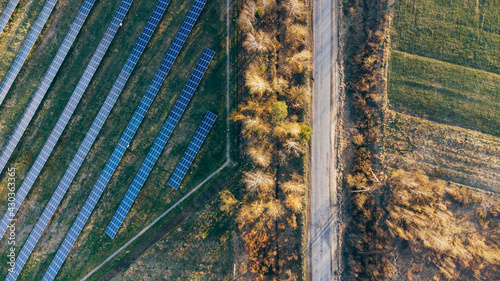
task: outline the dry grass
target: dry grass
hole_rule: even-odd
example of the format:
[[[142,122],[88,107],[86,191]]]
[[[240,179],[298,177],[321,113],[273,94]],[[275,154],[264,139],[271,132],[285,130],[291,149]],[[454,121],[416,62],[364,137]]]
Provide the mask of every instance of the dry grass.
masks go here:
[[[442,179],[490,191],[500,192],[500,138],[475,131],[437,123],[416,117],[389,111],[384,133],[385,137],[382,147],[386,164],[390,167],[408,169],[421,169],[432,175]]]

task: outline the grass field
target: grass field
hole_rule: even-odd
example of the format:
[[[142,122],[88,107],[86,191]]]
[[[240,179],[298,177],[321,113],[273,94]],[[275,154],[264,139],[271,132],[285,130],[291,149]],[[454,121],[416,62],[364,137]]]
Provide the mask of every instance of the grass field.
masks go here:
[[[225,2],[209,1],[206,6],[164,84],[96,208],[58,275],[57,280],[76,280],[82,277],[185,194],[226,161],[226,119],[225,94],[226,90],[225,17]],[[194,0],[185,1],[172,0],[164,16],[89,154],[62,203],[20,276],[21,280],[37,280],[41,278],[86,199],[151,80]],[[17,233],[18,245],[23,244],[47,203],[104,100],[154,7],[157,1],[134,1],[110,48],[68,126],[17,216],[19,228]],[[120,1],[114,0],[97,2],[39,110],[8,165],[17,167],[18,186],[33,162],[63,109]],[[201,54],[206,46],[217,52],[189,106],[114,240],[105,235],[104,231],[161,128]],[[22,92],[26,104],[37,83],[34,70],[47,68],[52,57],[48,55],[54,49],[54,41],[49,46],[50,40],[62,41],[65,31],[57,24],[70,23],[82,1],[72,0],[58,6],[34,51],[22,73],[26,76],[35,76],[30,83],[16,83],[15,95],[8,97],[10,104],[18,104]],[[180,189],[175,191],[165,185],[207,110],[217,113],[218,119]],[[9,119],[17,120],[15,113],[22,114],[22,110],[2,106],[1,119],[4,124],[10,124]],[[6,242],[1,241],[0,262],[6,262]],[[2,176],[1,197],[6,199],[5,176]],[[7,126],[0,139],[5,143],[8,136]],[[2,267],[2,276],[6,276],[6,268]],[[3,203],[0,209],[4,213],[6,207]],[[47,54],[44,60],[40,59],[41,54]],[[56,33],[52,38],[46,34]]]
[[[167,235],[130,266],[127,270],[123,271],[112,280],[137,280],[138,275],[150,280],[233,280],[233,275],[234,233],[235,229],[234,216],[237,209],[235,205],[225,211],[219,209],[224,205],[219,196],[212,201],[200,209],[197,213],[187,220],[176,229]],[[228,191],[234,193],[237,186],[233,185]]]
[[[434,121],[462,127],[500,136],[500,75],[500,12],[500,0],[479,1],[471,0],[444,1],[438,0],[415,1],[411,0],[396,1],[391,40],[393,50],[389,67],[388,93],[390,102],[396,110],[427,118]]]
[[[484,1],[474,0],[423,0],[419,1],[411,0],[396,1],[396,10],[391,38],[393,48],[401,51],[444,61],[500,74],[500,0],[488,0]]]
[[[382,147],[384,154],[385,163],[390,167],[396,169],[400,168],[408,170],[422,169],[429,175],[460,184],[493,192],[500,193],[500,138],[472,130],[463,129],[459,127],[440,124],[432,121],[404,114],[389,111],[384,133],[385,137]]]
[[[396,110],[405,111],[434,121],[458,126],[500,136],[500,79],[500,75],[477,70],[418,56],[411,55],[393,50],[389,67],[389,75],[388,92],[390,102]]]

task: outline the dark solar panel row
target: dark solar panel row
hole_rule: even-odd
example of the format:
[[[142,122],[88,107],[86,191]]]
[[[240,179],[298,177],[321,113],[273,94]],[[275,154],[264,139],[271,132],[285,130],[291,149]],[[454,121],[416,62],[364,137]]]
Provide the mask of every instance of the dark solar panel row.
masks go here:
[[[195,134],[182,158],[175,170],[171,178],[168,183],[172,187],[176,189],[178,188],[199,150],[212,126],[217,116],[213,113],[209,111],[205,116],[203,120]]]
[[[57,205],[53,207],[49,206],[46,208],[56,208],[62,199],[77,172],[88,153],[105,121],[132,72],[137,62],[158,24],[170,0],[160,0],[154,10],[126,62],[99,112],[85,138],[78,150],[69,167],[50,201]],[[70,249],[65,241],[59,250],[44,276],[42,280],[53,280],[62,264],[66,255]],[[81,220],[80,215],[90,215],[90,210],[83,209],[73,226],[77,225],[83,227],[84,223]],[[67,235],[71,235],[72,231]]]
[[[113,239],[139,192],[146,180],[157,160],[176,125],[177,124],[200,81],[206,68],[210,62],[214,52],[208,49],[205,49],[204,56],[208,55],[211,59],[207,60],[202,59],[191,76],[181,95],[177,101],[172,111],[169,115],[165,123],[148,154],[135,177],[124,198],[121,202],[118,208],[106,230],[106,233]]]
[[[19,1],[20,0],[10,0],[0,19],[0,35],[1,35],[8,22],[14,11]]]
[[[1,105],[18,74],[25,61],[36,41],[41,31],[53,9],[55,5],[58,0],[47,0],[41,12],[29,34],[22,47],[19,53],[0,87],[0,105]]]
[[[29,172],[28,177],[32,177],[36,179],[62,133],[92,78],[103,57],[115,35],[133,0],[123,0],[117,10],[112,20],[107,29],[78,84],[57,123],[37,158],[35,164]],[[16,260],[14,271],[10,272],[6,280],[15,280],[19,274],[34,248],[53,214],[58,203],[54,203],[52,199],[44,211],[23,247]],[[31,188],[32,184],[25,181],[22,186],[26,188]]]
[[[0,157],[0,173],[1,173],[26,129],[48,89],[59,69],[82,26],[92,7],[95,0],[86,0],[82,5],[80,10],[49,68],[22,117],[9,140]],[[39,162],[35,162],[32,169],[36,170],[36,174],[30,172],[16,194],[13,211],[7,211],[0,223],[0,238],[4,234],[12,218],[12,213],[15,214],[25,198],[43,165]],[[42,151],[42,155],[47,152]]]

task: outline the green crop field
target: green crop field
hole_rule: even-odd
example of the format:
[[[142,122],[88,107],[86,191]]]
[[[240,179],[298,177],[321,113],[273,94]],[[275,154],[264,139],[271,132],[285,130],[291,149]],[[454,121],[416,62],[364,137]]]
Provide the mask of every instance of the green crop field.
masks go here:
[[[388,95],[391,104],[396,110],[426,118],[434,121],[458,126],[500,136],[500,74],[500,0],[473,1],[469,0],[446,1],[436,0],[402,0],[396,2],[391,41],[393,51],[390,59],[388,85]]]
[[[393,22],[393,34],[391,35],[392,47],[398,50],[413,54],[431,58],[500,74],[500,0],[419,0],[400,0],[396,2],[395,14]]]
[[[57,280],[78,280],[100,263],[209,175],[226,161],[226,1],[207,1],[206,6],[133,140],[82,233],[57,276]],[[157,28],[90,152],[21,274],[19,280],[38,280],[42,277],[100,174],[153,77],[194,0],[172,0]],[[106,97],[152,11],[157,1],[134,1],[134,2],[94,77],[55,149],[17,215],[17,254],[43,211]],[[97,1],[87,20],[33,120],[7,166],[16,168],[19,187],[54,126],[101,38],[120,1]],[[69,0],[58,4],[20,75],[0,110],[0,122],[3,126],[0,137],[0,147],[4,146],[65,35],[83,0]],[[195,66],[205,48],[211,48],[216,54],[187,109],[114,240],[110,239],[104,232]],[[175,191],[166,184],[207,110],[217,113],[219,117],[179,190]],[[0,262],[5,264],[7,251],[6,241],[0,241]],[[6,180],[4,174],[0,179],[0,198],[6,198]],[[3,199],[0,209],[3,215],[7,206]],[[6,276],[7,268],[2,267],[0,276]]]
[[[500,136],[500,96],[500,75],[477,70],[435,60],[393,51],[389,68],[389,80],[388,91],[391,104],[398,110],[421,116],[433,121],[455,125],[488,133],[493,135]]]

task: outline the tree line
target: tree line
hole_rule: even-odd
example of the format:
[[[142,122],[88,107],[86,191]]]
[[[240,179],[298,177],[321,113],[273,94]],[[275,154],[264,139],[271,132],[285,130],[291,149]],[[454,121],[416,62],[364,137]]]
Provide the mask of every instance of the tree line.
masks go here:
[[[312,66],[312,57],[309,47],[311,38],[309,4],[308,0],[248,0],[242,2],[237,22],[241,47],[239,51],[239,61],[241,80],[244,86],[239,93],[240,105],[231,115],[231,119],[241,125],[242,153],[248,164],[242,182],[244,193],[236,220],[241,238],[244,245],[247,262],[239,267],[240,273],[253,280],[297,280],[301,274],[301,241],[303,217],[302,213],[306,203],[307,187],[305,175],[305,165],[308,155],[308,144],[312,131],[307,121],[311,97],[310,78]]]

